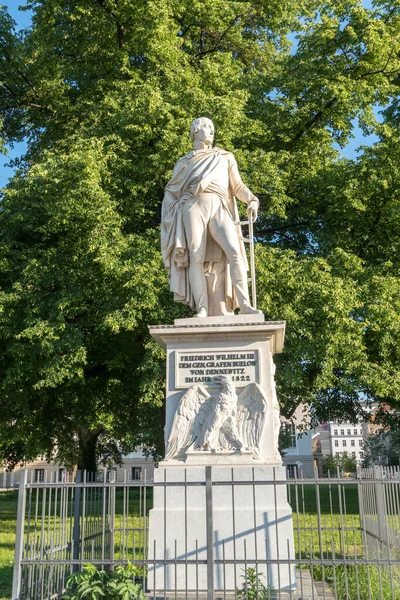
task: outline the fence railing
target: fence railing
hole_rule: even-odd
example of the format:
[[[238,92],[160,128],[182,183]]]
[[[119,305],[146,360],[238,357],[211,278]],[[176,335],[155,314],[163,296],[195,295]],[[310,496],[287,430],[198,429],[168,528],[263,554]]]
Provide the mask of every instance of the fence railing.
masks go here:
[[[360,487],[359,498],[361,522],[370,555],[385,557],[390,561],[393,553],[395,558],[400,551],[400,510],[399,485],[400,473],[398,469],[376,466],[369,469],[362,469],[361,474],[364,484]]]
[[[0,469],[0,490],[13,489],[17,489],[19,486],[19,472],[8,472],[4,469]]]
[[[19,490],[16,556],[13,584],[13,600],[41,600],[60,597],[70,574],[89,563],[111,570],[117,565],[132,563],[140,568],[143,591],[150,597],[200,597],[227,596],[249,600],[273,598],[359,600],[398,600],[400,595],[400,473],[398,469],[375,468],[359,471],[356,480],[339,477],[284,480],[274,477],[267,481],[253,478],[247,481],[214,481],[213,468],[209,467],[208,483],[187,481],[186,475],[180,483],[146,481],[146,472],[140,481],[130,481],[126,474],[117,482],[113,472],[102,472],[94,477],[78,473],[74,482],[65,475],[62,481],[46,480],[39,482],[29,481],[27,471],[22,471]],[[205,552],[186,553],[178,550],[158,558],[149,538],[149,515],[153,505],[154,490],[160,488],[165,497],[172,498],[179,493],[187,494],[195,485],[202,489],[207,506],[204,518]],[[248,528],[245,543],[235,532],[235,521],[230,539],[221,538],[215,502],[216,485],[230,500],[230,509],[234,514],[246,487],[252,490],[248,510],[255,514],[267,493],[279,499],[283,488],[292,511],[294,554],[272,555],[268,549],[273,528],[278,526],[279,508],[274,501],[276,515],[265,524],[266,550],[257,552],[260,542],[260,525]],[[272,568],[280,573],[295,572],[294,581],[283,591],[270,577]],[[172,530],[184,520],[186,536],[190,535],[192,513],[187,506],[174,522],[163,524]],[[266,587],[249,589],[249,568]],[[154,583],[156,571],[169,574],[169,583]],[[199,574],[203,571],[211,587],[199,586]],[[236,550],[228,559],[226,550],[230,544]],[[233,568],[235,586],[227,584]],[[256,554],[248,549],[255,544]]]

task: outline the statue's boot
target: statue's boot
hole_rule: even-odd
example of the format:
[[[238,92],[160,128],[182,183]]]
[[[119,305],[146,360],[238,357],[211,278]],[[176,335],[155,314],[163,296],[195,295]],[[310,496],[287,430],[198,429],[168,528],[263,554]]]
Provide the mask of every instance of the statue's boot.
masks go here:
[[[252,307],[249,300],[247,278],[247,272],[243,259],[235,257],[230,263],[231,272],[231,276],[235,291],[238,304],[239,304],[241,314],[260,314],[263,312]]]
[[[241,307],[240,308],[240,314],[261,314],[262,312],[263,311],[254,308],[249,304],[245,304]]]

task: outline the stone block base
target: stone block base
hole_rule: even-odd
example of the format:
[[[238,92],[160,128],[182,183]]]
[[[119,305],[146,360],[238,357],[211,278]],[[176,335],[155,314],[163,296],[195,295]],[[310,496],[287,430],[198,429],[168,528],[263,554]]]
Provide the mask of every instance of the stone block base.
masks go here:
[[[212,572],[214,590],[230,592],[242,587],[246,568],[257,566],[258,572],[263,574],[263,582],[278,590],[294,590],[296,586],[295,567],[288,563],[294,556],[292,513],[286,497],[286,482],[285,469],[279,466],[247,465],[213,466],[206,482],[206,466],[174,466],[163,463],[155,472],[154,507],[150,513],[149,540],[149,560],[155,563],[149,566],[149,590],[154,591],[207,591]]]

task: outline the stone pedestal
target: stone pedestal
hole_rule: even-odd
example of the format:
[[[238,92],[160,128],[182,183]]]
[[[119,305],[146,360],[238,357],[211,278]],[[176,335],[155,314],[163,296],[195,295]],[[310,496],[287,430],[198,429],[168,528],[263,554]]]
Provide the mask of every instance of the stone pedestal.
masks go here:
[[[214,375],[228,375],[233,380],[238,394],[250,383],[257,383],[262,389],[267,402],[267,411],[257,455],[250,451],[223,451],[189,450],[182,456],[162,461],[155,473],[154,507],[150,513],[149,559],[155,562],[149,569],[149,589],[154,590],[207,590],[212,576],[214,589],[232,591],[241,586],[244,569],[255,565],[273,588],[284,590],[295,589],[295,568],[287,562],[294,557],[292,513],[286,498],[285,471],[278,451],[279,407],[275,391],[273,355],[283,349],[285,322],[265,322],[261,315],[180,319],[170,326],[150,326],[150,333],[167,351],[166,417],[165,438],[167,442],[179,400],[189,387],[201,383],[212,393]]]
[[[215,466],[211,468],[212,485],[207,487],[205,467],[184,467],[161,466],[155,472],[155,482],[165,484],[154,488],[154,507],[150,513],[149,548],[149,559],[155,562],[149,566],[149,589],[161,591],[204,591],[208,590],[209,564],[212,563],[214,591],[232,591],[242,587],[245,568],[256,566],[263,582],[278,590],[294,590],[296,581],[295,568],[287,561],[294,558],[292,511],[286,499],[286,479],[284,467],[258,466]],[[207,536],[207,523],[212,525]],[[164,557],[169,562],[164,565]],[[210,561],[210,546],[212,557]]]

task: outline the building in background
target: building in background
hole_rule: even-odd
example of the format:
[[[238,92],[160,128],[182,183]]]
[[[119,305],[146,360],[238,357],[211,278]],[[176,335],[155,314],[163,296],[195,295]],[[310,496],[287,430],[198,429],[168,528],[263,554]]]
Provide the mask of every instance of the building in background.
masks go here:
[[[374,415],[378,407],[374,406],[366,412],[365,419],[360,421],[356,424],[346,421],[342,422],[338,421],[332,421],[319,425],[315,430],[313,441],[313,450],[314,456],[319,464],[324,456],[336,456],[346,452],[350,457],[355,458],[358,464],[361,464],[365,456],[364,449],[364,445],[365,441],[369,435],[376,434],[383,427],[375,423]]]
[[[355,425],[348,422],[342,422],[331,421],[329,424],[329,431],[330,453],[333,456],[346,452],[350,456],[356,459],[357,463],[361,463],[364,457],[363,447],[364,443],[364,439],[368,433],[367,423],[359,423]]]
[[[284,450],[283,463],[287,470],[288,477],[314,477],[315,462],[312,449],[313,437],[313,431],[306,428],[309,421],[309,415],[307,407],[302,404],[298,406],[291,419],[281,418],[282,427],[286,425],[289,429],[290,436],[290,445]]]
[[[61,482],[69,475],[70,471],[63,466],[52,462],[47,462],[44,457],[39,457],[36,461],[17,466],[13,471],[8,472],[0,467],[0,490],[16,488],[19,486],[20,472],[22,468],[26,468],[28,472],[28,480],[38,482]],[[123,458],[123,464],[106,468],[99,466],[98,471],[106,470],[108,472],[116,472],[116,481],[124,481],[141,480],[152,481],[154,478],[154,472],[155,464],[151,457],[146,457],[142,450],[138,449]]]

